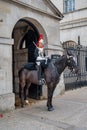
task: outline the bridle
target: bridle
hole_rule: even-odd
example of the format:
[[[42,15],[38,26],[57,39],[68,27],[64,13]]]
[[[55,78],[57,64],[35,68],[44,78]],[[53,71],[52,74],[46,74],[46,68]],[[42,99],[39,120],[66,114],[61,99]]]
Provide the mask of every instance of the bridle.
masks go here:
[[[70,70],[73,71],[73,65],[70,64],[71,61],[71,58],[73,59],[73,56],[67,56],[67,63],[68,63],[68,67]],[[70,65],[69,64],[70,64]]]

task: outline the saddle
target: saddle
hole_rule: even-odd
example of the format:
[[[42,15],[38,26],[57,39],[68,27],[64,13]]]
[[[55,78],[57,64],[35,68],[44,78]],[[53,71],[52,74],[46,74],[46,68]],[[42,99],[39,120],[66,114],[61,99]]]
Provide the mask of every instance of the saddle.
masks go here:
[[[25,64],[24,67],[25,69],[32,70],[37,70],[37,66],[36,63],[32,62],[29,62]],[[41,68],[43,69],[47,68],[48,65],[50,61],[48,58],[47,62],[47,64],[45,60],[42,60],[40,64]]]
[[[25,64],[24,67],[25,69],[32,70],[37,70],[36,65],[37,64],[33,62],[29,62]]]

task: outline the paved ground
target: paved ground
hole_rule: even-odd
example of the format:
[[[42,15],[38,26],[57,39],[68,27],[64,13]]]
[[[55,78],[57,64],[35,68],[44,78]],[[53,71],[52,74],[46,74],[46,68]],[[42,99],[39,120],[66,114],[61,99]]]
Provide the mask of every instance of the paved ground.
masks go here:
[[[76,90],[65,92],[65,94],[63,95],[61,95],[53,99],[53,104],[55,108],[55,110],[51,112],[48,112],[46,106],[46,100],[42,101],[38,101],[29,106],[26,106],[26,108],[20,109],[19,108],[15,110],[4,114],[3,117],[0,118],[0,130],[87,130],[87,87],[84,87]]]

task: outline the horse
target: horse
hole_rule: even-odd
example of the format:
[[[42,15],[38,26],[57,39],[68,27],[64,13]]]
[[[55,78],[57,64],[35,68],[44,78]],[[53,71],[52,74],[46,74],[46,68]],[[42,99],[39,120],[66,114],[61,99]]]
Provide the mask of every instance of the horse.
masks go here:
[[[65,69],[67,67],[72,71],[75,73],[79,72],[78,71],[78,68],[75,61],[73,56],[71,55],[66,54],[64,55],[63,55],[53,61],[54,60],[51,60],[46,68],[45,67],[43,71],[45,82],[46,80],[47,90],[47,105],[48,111],[50,111],[54,110],[54,108],[52,104],[52,100],[54,91],[58,83],[59,83],[60,77],[62,73]],[[19,71],[19,83],[21,103],[21,107],[24,107],[24,100],[26,100],[26,96],[27,96],[26,94],[29,87],[30,87],[31,83],[38,85],[38,74],[37,70],[29,70],[23,67],[23,69],[22,67]],[[25,92],[25,98],[24,95],[24,90]]]

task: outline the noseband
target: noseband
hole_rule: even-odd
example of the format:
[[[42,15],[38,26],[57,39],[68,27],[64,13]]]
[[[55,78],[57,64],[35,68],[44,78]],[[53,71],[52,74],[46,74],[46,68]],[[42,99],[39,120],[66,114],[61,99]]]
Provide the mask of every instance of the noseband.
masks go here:
[[[73,56],[68,56],[67,59],[68,67],[72,72],[74,67],[72,66],[74,65],[69,64],[71,63],[71,58],[73,58]]]

